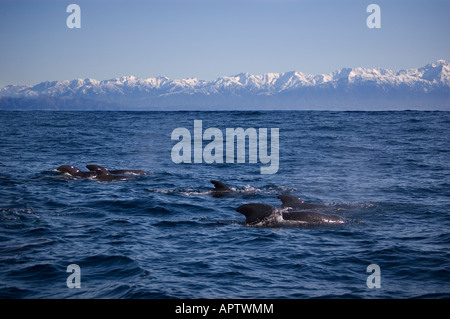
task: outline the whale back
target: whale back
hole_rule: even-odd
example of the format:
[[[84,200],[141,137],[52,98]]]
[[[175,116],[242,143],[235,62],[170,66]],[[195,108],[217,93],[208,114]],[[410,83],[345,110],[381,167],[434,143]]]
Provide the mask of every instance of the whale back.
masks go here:
[[[109,170],[104,167],[103,167],[99,165],[89,164],[91,165],[86,165],[86,169],[87,168],[91,171],[97,173],[98,176],[103,176],[110,175],[110,174]]]
[[[280,207],[285,208],[289,207],[292,208],[302,208],[304,205],[304,201],[300,198],[296,196],[288,194],[282,194],[284,195],[279,195],[278,197],[282,202],[282,206]]]
[[[78,176],[76,175],[80,173],[80,171],[77,167],[70,165],[62,165],[60,166],[56,169],[62,173],[66,173],[69,174],[73,176]]]
[[[253,203],[248,203],[250,204],[245,204],[238,207],[236,211],[242,214],[246,217],[246,224],[254,224],[258,223],[262,221],[273,214],[276,210],[276,208],[270,205],[265,204]]]
[[[108,171],[112,174],[118,174],[135,175],[146,175],[146,172],[142,170],[133,170],[125,169],[121,169],[119,170],[110,170]]]
[[[211,180],[211,182],[214,186],[216,191],[217,190],[223,191],[226,190],[230,190],[230,189],[225,183],[215,180]]]
[[[284,220],[289,221],[299,221],[304,222],[310,224],[325,224],[323,223],[331,224],[336,223],[340,224],[346,222],[345,219],[335,215],[322,214],[317,212],[299,211],[293,211],[291,212],[284,212],[282,215]]]

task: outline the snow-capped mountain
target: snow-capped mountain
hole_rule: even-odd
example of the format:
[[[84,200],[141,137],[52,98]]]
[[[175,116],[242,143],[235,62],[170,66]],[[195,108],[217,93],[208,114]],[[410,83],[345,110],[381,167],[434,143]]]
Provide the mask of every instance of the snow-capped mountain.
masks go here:
[[[100,109],[143,110],[168,109],[328,109],[450,109],[450,63],[444,60],[439,60],[420,68],[396,71],[386,69],[344,68],[328,74],[312,75],[299,72],[269,73],[258,75],[243,73],[232,76],[224,76],[212,81],[204,81],[196,78],[178,79],[170,79],[166,77],[140,78],[129,76],[100,81],[93,79],[79,79],[68,81],[43,82],[36,85],[26,85],[20,86],[10,85],[0,89],[0,109]]]

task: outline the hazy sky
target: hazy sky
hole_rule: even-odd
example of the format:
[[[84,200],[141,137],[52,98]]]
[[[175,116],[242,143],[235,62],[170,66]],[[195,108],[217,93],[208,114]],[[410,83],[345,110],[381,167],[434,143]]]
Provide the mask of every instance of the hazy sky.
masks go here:
[[[46,0],[12,1],[0,0],[0,87],[10,84],[33,84],[48,80],[61,80],[90,77],[101,80],[127,75],[142,77],[167,76],[171,78],[197,77],[204,80],[245,72],[256,74],[271,72],[299,71],[312,74],[327,73],[343,67],[379,67],[397,69],[420,67],[438,59],[450,60],[450,1],[400,0],[377,1],[345,0],[177,0],[140,1],[96,0]],[[73,2],[81,7],[81,29],[69,29],[66,24],[67,6]],[[366,24],[367,5],[377,3],[381,9],[381,29],[369,29]]]

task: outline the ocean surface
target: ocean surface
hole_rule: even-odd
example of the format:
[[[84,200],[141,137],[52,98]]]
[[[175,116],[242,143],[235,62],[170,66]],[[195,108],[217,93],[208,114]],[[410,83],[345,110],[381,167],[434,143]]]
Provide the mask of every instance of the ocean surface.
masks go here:
[[[0,112],[0,298],[450,298],[450,112],[300,112]],[[194,120],[202,120],[203,129],[216,128],[225,133],[227,128],[279,128],[279,171],[275,174],[260,174],[261,163],[229,163],[174,163],[170,154],[178,140],[171,140],[172,130],[184,127],[194,135]],[[346,224],[293,227],[258,227],[245,225],[245,217],[235,210],[244,203],[264,203],[279,207],[278,194],[295,194],[310,203],[324,204],[336,214],[348,220]],[[148,173],[132,180],[107,182],[63,176],[55,169],[64,164],[77,166],[84,171],[87,164],[98,164],[111,169],[141,169]],[[211,179],[223,181],[234,190],[234,195],[213,197]],[[67,266],[78,265],[80,288],[68,288],[67,279],[76,273],[67,272]],[[366,269],[372,263],[381,269],[376,278]],[[380,288],[370,288],[367,281],[379,283]]]

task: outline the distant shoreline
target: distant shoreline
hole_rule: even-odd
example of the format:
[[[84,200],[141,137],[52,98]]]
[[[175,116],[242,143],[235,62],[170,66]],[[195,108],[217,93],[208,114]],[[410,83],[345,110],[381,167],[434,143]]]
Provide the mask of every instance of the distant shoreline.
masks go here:
[[[431,113],[438,112],[450,112],[450,110],[416,110],[412,109],[398,110],[41,110],[37,109],[31,110],[4,110],[0,109],[0,112],[65,112],[69,113],[80,112],[89,112],[132,113],[183,113],[181,112],[190,113],[232,113],[230,112],[239,113],[264,113],[277,112],[281,113],[296,112],[312,112],[335,113],[390,113],[394,112],[398,113],[403,112]]]
[[[0,89],[0,110],[95,110],[140,111],[243,110],[306,110],[359,111],[410,110],[450,110],[450,62],[439,60],[419,68],[396,71],[385,69],[355,68],[344,68],[328,74],[312,75],[299,72],[269,73],[258,75],[243,73],[233,76],[220,77],[212,81],[205,81],[194,78],[180,79],[170,79],[166,77],[146,78],[138,78],[131,76],[99,81],[94,79],[78,79],[70,81],[48,81],[33,85],[9,85]]]

